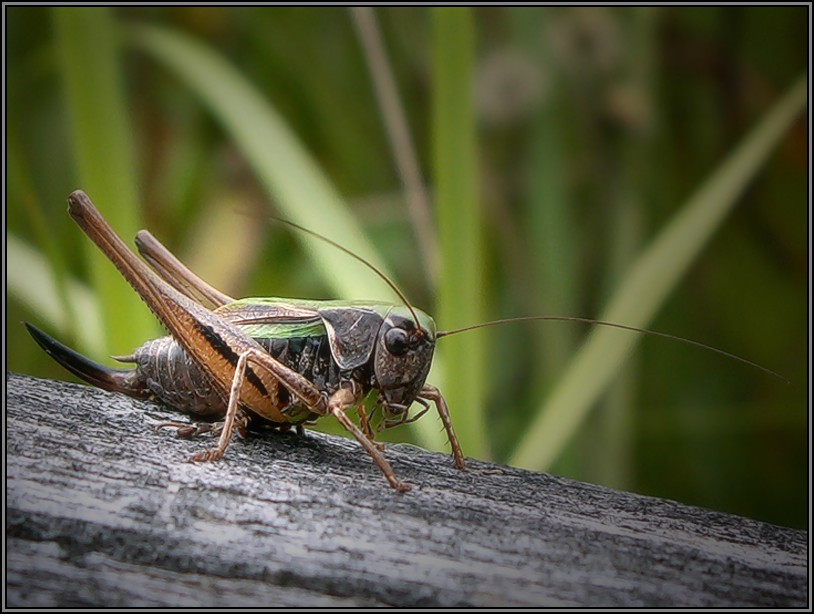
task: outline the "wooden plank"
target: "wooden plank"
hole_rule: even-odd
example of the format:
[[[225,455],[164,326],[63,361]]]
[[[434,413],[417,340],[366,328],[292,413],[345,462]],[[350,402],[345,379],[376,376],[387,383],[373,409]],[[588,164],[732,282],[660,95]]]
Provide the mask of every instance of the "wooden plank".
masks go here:
[[[7,374],[6,606],[112,606],[408,606],[739,606],[802,607],[808,604],[807,533],[738,517],[523,470],[473,461],[469,473],[457,472],[448,456],[405,446],[389,446],[387,452],[399,476],[415,486],[409,494],[394,493],[357,442],[320,434],[262,433],[234,442],[221,462],[198,465],[185,462],[191,454],[212,443],[210,439],[182,440],[150,427],[179,415],[163,408],[84,386]]]

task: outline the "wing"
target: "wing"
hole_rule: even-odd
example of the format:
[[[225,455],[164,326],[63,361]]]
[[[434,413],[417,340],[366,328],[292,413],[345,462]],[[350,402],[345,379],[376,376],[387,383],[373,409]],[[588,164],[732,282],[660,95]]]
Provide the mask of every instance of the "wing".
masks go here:
[[[239,326],[244,333],[253,338],[287,338],[304,337],[327,334],[318,310],[311,307],[307,302],[294,300],[267,298],[248,298],[234,301],[217,309],[216,313],[231,323]]]
[[[262,298],[248,298],[232,302],[217,309],[216,313],[231,323],[238,325],[245,333],[254,338],[291,338],[327,334],[333,358],[341,368],[346,370],[358,367],[368,361],[373,352],[378,334],[385,315],[393,305],[353,301],[319,301],[300,299]]]

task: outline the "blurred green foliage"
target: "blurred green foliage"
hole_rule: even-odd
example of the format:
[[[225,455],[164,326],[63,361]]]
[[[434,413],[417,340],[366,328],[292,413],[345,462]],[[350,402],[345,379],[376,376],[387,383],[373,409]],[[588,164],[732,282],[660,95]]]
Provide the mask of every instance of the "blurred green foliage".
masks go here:
[[[477,181],[477,201],[456,214],[480,217],[480,258],[471,265],[483,292],[471,312],[494,318],[541,313],[597,317],[640,252],[807,69],[807,7],[661,8],[481,8],[449,17],[421,8],[376,9],[375,13],[410,131],[437,218],[451,213],[441,181]],[[412,302],[431,313],[444,314],[441,329],[472,324],[455,318],[445,295],[453,286],[426,271],[351,11],[339,8],[124,8],[102,13],[100,39],[117,41],[103,64],[118,72],[128,132],[99,157],[97,168],[130,154],[139,210],[128,219],[138,219],[206,280],[230,294],[328,298],[338,292],[296,235],[262,219],[273,211],[287,211],[288,196],[273,191],[242,140],[206,101],[204,89],[223,85],[217,78],[195,87],[147,50],[135,26],[156,26],[200,44],[238,74],[272,107],[343,200],[348,223],[359,227]],[[711,353],[659,339],[641,338],[640,349],[603,400],[594,407],[550,470],[555,473],[798,527],[808,526],[808,361],[807,124],[799,118],[754,177],[735,208],[648,326],[734,352],[784,374],[789,385]],[[87,177],[70,104],[70,79],[96,67],[74,64],[64,49],[76,32],[49,8],[7,7],[7,216],[9,237],[26,243],[54,276],[51,288],[31,273],[29,287],[8,286],[7,353],[9,370],[62,379],[68,378],[25,334],[21,319],[43,324],[62,339],[94,354],[123,354],[133,348],[82,344],[83,312],[58,323],[36,296],[63,305],[78,279],[99,296],[84,257],[87,242],[65,213],[65,197]],[[565,323],[516,324],[477,332],[485,350],[482,414],[469,416],[487,429],[479,456],[507,460],[588,331]],[[439,93],[445,51],[436,34],[451,21],[473,26],[474,44],[472,64],[471,98],[465,98],[466,78]],[[443,117],[458,96],[461,130],[474,121],[476,143],[463,138],[461,156],[447,163],[437,148],[456,144]],[[427,415],[414,431],[403,427],[387,433],[389,439],[437,446],[438,421]],[[26,251],[10,251],[8,270],[33,266]],[[144,310],[124,282],[115,299]],[[440,235],[442,256],[450,259],[455,232]],[[441,379],[452,397],[473,384]],[[453,408],[460,431],[470,408]],[[100,115],[99,126],[119,121]]]

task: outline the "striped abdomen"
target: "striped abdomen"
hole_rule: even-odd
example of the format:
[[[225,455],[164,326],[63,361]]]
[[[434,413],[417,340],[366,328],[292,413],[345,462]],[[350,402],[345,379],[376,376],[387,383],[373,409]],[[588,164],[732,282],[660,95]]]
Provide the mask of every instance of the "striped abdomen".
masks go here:
[[[214,418],[225,414],[228,398],[214,384],[210,376],[194,363],[180,346],[170,337],[163,337],[145,343],[136,350],[131,358],[137,365],[134,374],[158,401],[171,405],[183,411],[205,417]],[[336,390],[340,381],[340,371],[331,354],[327,335],[285,339],[275,338],[259,338],[255,339],[270,355],[315,384],[317,388],[330,394]],[[290,422],[301,422],[314,416],[285,390],[281,387],[278,392],[280,399],[280,410]]]

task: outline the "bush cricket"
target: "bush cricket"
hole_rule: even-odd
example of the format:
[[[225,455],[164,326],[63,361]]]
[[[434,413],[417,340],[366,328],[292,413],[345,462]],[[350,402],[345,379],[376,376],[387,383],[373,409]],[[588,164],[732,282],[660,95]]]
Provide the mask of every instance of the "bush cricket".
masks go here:
[[[482,327],[520,321],[541,320],[574,321],[608,326],[674,339],[720,353],[780,377],[776,373],[742,358],[704,344],[668,334],[593,319],[565,316],[534,316],[491,321],[454,330],[438,331],[431,316],[412,306],[396,285],[377,269],[337,243],[290,222],[281,221],[325,241],[364,263],[387,283],[401,299],[402,305],[378,301],[308,300],[272,298],[234,299],[213,288],[190,271],[147,231],[139,231],[135,242],[148,267],[113,231],[85,193],[78,190],[69,195],[69,213],[89,238],[103,251],[171,334],[145,343],[128,356],[113,358],[136,365],[135,369],[112,369],[92,362],[26,322],[26,326],[37,343],[68,371],[94,386],[142,399],[151,398],[211,422],[167,423],[157,426],[176,428],[179,436],[190,437],[204,433],[220,435],[216,446],[193,455],[190,460],[199,462],[220,460],[230,443],[233,430],[244,436],[251,422],[258,419],[284,430],[331,414],[352,434],[379,467],[390,485],[401,493],[412,487],[399,479],[376,441],[371,419],[381,411],[380,429],[417,420],[434,404],[449,439],[455,466],[465,471],[466,463],[441,392],[426,382],[438,338]],[[376,401],[369,417],[363,405],[364,399],[375,390]],[[424,406],[415,416],[407,417],[414,401]],[[345,412],[354,407],[358,411],[359,427]]]

